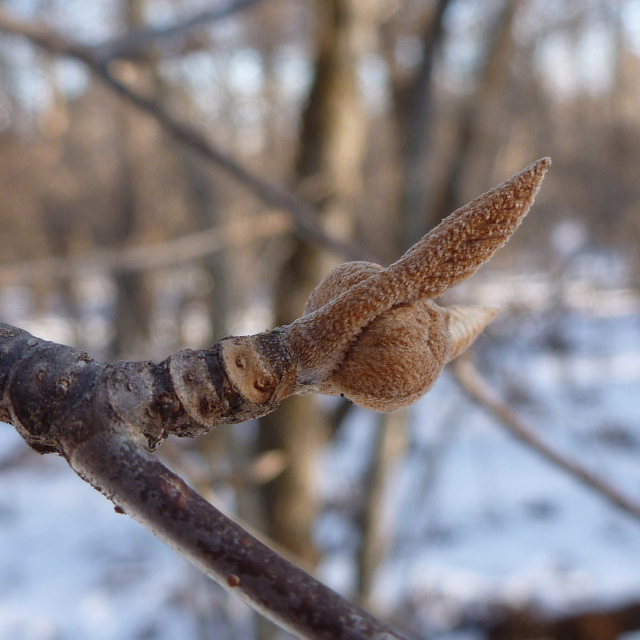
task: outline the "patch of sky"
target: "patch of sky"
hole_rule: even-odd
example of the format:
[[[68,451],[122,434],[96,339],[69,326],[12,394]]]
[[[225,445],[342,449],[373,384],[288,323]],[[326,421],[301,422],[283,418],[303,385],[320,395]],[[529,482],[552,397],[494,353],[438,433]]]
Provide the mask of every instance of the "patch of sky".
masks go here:
[[[156,28],[168,26],[176,21],[176,7],[175,3],[165,0],[155,0],[155,2],[149,3],[145,6],[145,16],[149,25]]]
[[[523,47],[539,39],[541,35],[550,33],[550,26],[566,24],[576,20],[579,14],[584,8],[584,3],[576,3],[571,0],[537,0],[525,4],[518,12],[515,19],[513,33],[514,39]]]
[[[212,22],[206,27],[209,33],[211,34],[216,46],[221,49],[226,47],[236,49],[242,40],[244,32],[244,25],[242,19],[242,15],[238,14],[237,16],[233,16],[226,19]]]
[[[317,569],[318,575],[322,581],[336,591],[348,597],[354,593],[355,582],[352,559],[349,554],[342,553],[326,554],[320,562]]]
[[[640,0],[629,0],[621,6],[621,22],[628,42],[637,56],[640,56]]]
[[[588,238],[588,233],[585,224],[582,220],[574,219],[564,219],[557,223],[551,230],[551,242],[559,255],[566,258],[575,254],[577,250],[585,244]]]
[[[86,91],[89,84],[90,78],[89,72],[84,64],[78,61],[66,58],[60,58],[55,61],[54,71],[56,83],[64,93],[68,99],[74,99],[79,97]]]
[[[568,99],[582,92],[599,93],[609,88],[613,80],[615,60],[615,45],[610,29],[604,23],[593,23],[588,25],[577,35],[566,32],[555,32],[541,39],[536,51],[537,64],[542,78],[547,85],[551,96],[559,100]]]
[[[312,78],[313,70],[313,66],[308,51],[297,45],[280,47],[274,59],[274,69],[279,85],[279,89],[283,93],[285,100],[293,102],[298,102],[308,93]]]
[[[41,9],[41,4],[40,0],[8,0],[4,3],[4,7],[14,15],[24,18],[33,18]]]
[[[358,69],[358,73],[360,86],[365,102],[372,113],[379,113],[385,110],[388,106],[390,102],[389,79],[388,68],[384,60],[381,56],[372,54],[365,57],[360,62]]]
[[[448,38],[445,42],[442,53],[442,64],[436,67],[436,77],[440,83],[444,84],[452,91],[460,95],[468,94],[474,88],[474,76],[480,51],[479,42],[473,38],[463,39],[456,39]]]
[[[576,67],[577,63],[573,50],[571,38],[566,32],[555,32],[540,40],[536,50],[536,60],[541,76],[548,88],[550,95],[557,99],[565,99],[576,94],[578,87],[577,80],[578,76]]]
[[[603,23],[592,23],[586,27],[580,35],[577,44],[578,71],[581,85],[585,90],[591,93],[599,93],[609,89],[614,79],[616,52],[614,38],[610,26]]]
[[[70,0],[66,2],[57,2],[53,7],[51,19],[55,26],[64,33],[83,42],[91,44],[101,42],[114,36],[115,32],[123,29],[123,23],[118,3],[102,1],[94,2],[86,2],[86,0]]]
[[[230,88],[242,98],[254,98],[262,91],[264,83],[264,73],[262,59],[258,51],[248,48],[244,48],[232,52],[228,60],[225,70]]]
[[[204,113],[218,112],[222,105],[221,76],[221,63],[210,52],[198,51],[187,54],[179,60],[168,60],[161,63],[162,74],[170,80],[174,82],[187,84],[188,93]]]
[[[51,104],[53,97],[51,82],[39,64],[39,55],[36,49],[27,43],[16,39],[9,53],[16,63],[12,71],[11,91],[16,99],[25,110],[31,113],[42,113]]]
[[[490,23],[496,8],[485,3],[471,2],[467,0],[457,0],[444,15],[443,24],[447,37],[444,38],[442,52],[442,65],[437,66],[437,76],[440,81],[446,83],[450,90],[460,94],[466,94],[474,87],[473,79],[483,55],[484,39],[481,32],[488,20]]]

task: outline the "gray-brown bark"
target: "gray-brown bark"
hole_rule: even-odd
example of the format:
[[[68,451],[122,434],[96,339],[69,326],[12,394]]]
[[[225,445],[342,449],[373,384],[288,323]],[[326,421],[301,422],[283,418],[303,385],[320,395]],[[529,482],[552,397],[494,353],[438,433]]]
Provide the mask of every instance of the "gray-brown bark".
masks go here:
[[[186,379],[196,384],[204,382],[190,379],[188,356],[175,368],[169,361],[156,366],[149,363],[122,363],[102,366],[75,349],[40,340],[19,329],[0,324],[0,387],[3,391],[0,406],[0,419],[13,423],[31,446],[41,452],[56,452],[65,457],[75,472],[114,502],[116,508],[129,514],[224,586],[233,591],[272,620],[302,638],[331,640],[396,639],[401,637],[281,557],[222,514],[167,469],[148,451],[146,444],[155,445],[166,431],[194,434],[193,425],[180,410],[179,388]],[[220,401],[228,410],[228,416],[247,414],[237,396],[232,393]],[[229,385],[213,353],[209,365],[221,388]]]
[[[318,222],[334,237],[346,242],[351,239],[356,201],[362,190],[362,166],[367,144],[368,119],[359,87],[357,72],[364,34],[369,36],[373,28],[371,3],[351,0],[321,0],[315,3],[316,43],[315,77],[304,113],[295,178],[303,189],[310,184],[319,186]],[[318,458],[329,432],[326,416],[314,397],[297,397],[281,410],[263,420],[261,432],[262,447],[284,449],[289,460],[287,468],[265,491],[270,531],[274,538],[311,563],[319,559],[313,540],[313,532],[317,518],[318,504],[316,495]],[[291,323],[300,313],[310,291],[334,263],[320,247],[298,240],[291,257],[279,279],[276,310],[278,323]]]
[[[301,638],[386,640],[400,637],[267,549],[207,504],[179,478],[165,469],[150,453],[167,435],[196,436],[221,423],[231,424],[268,414],[287,396],[312,392],[342,393],[378,410],[389,410],[389,393],[394,409],[416,401],[415,376],[423,394],[440,372],[445,360],[425,363],[424,368],[395,366],[405,358],[413,362],[408,343],[394,339],[414,323],[423,334],[427,349],[454,357],[483,328],[458,313],[441,308],[434,322],[435,304],[422,298],[440,294],[470,275],[506,241],[527,212],[551,161],[545,158],[453,214],[387,269],[372,265],[363,280],[361,262],[338,268],[317,288],[303,317],[287,326],[256,335],[223,339],[205,351],[183,350],[161,362],[121,362],[102,365],[77,349],[41,340],[20,329],[0,323],[0,420],[13,424],[30,446],[42,453],[59,453],[82,478],[216,579]],[[392,377],[387,376],[386,360],[396,369]]]

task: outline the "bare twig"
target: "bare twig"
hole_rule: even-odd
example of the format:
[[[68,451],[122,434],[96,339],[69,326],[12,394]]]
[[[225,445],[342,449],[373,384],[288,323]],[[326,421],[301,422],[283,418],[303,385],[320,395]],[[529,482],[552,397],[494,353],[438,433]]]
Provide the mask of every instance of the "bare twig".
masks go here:
[[[484,379],[468,358],[462,358],[455,361],[452,365],[456,378],[467,392],[484,407],[490,411],[510,432],[541,455],[547,460],[593,490],[608,501],[636,518],[640,518],[640,502],[625,494],[600,476],[589,470],[576,460],[558,451],[543,439],[515,412],[503,401]]]
[[[294,224],[286,213],[272,212],[244,218],[206,230],[163,242],[137,245],[120,249],[109,249],[97,250],[83,258],[52,257],[36,260],[0,265],[0,284],[16,282],[27,283],[55,278],[66,278],[95,271],[126,272],[162,267],[187,262],[225,249],[238,247],[258,239],[289,232]]]
[[[93,53],[95,59],[101,63],[107,63],[114,59],[135,59],[141,56],[148,47],[178,36],[211,22],[227,17],[258,4],[261,0],[231,0],[221,5],[207,9],[188,18],[177,22],[169,26],[157,28],[146,28],[134,29],[119,37],[88,47]]]
[[[71,57],[83,62],[94,74],[121,96],[138,108],[154,117],[173,137],[197,153],[206,160],[215,164],[246,186],[259,198],[271,206],[289,211],[294,220],[296,234],[303,239],[331,250],[349,259],[372,259],[371,253],[351,243],[347,243],[332,237],[325,232],[317,220],[313,208],[299,197],[276,184],[258,177],[230,155],[222,151],[198,131],[174,118],[160,102],[136,92],[117,79],[111,72],[109,66],[98,59],[89,47],[69,40],[44,25],[25,22],[12,17],[4,10],[0,9],[0,31],[25,37],[50,52]]]
[[[210,352],[183,352],[158,365],[143,362],[100,365],[75,349],[46,342],[18,329],[0,323],[0,420],[13,423],[31,446],[42,452],[55,451],[64,456],[74,471],[114,502],[117,509],[129,514],[205,572],[282,627],[306,640],[398,640],[402,637],[277,554],[208,503],[160,463],[148,449],[168,428],[184,434],[193,433],[194,421],[184,413],[187,403],[184,384],[209,387],[208,395],[200,395],[198,412],[218,413],[222,407],[242,420],[250,406],[230,385],[214,347]],[[203,366],[210,376],[207,382],[195,371]]]
[[[509,238],[529,208],[551,161],[545,158],[457,211],[386,270],[371,263],[362,280],[364,262],[338,267],[312,294],[315,309],[293,324],[251,336],[225,338],[204,351],[183,350],[161,362],[119,362],[103,365],[75,349],[41,340],[19,329],[0,323],[0,421],[11,423],[35,451],[61,454],[79,475],[206,572],[283,627],[308,640],[393,640],[401,637],[283,559],[217,511],[149,453],[169,435],[196,436],[219,424],[233,424],[268,414],[286,397],[319,389],[329,393],[342,393],[362,404],[389,410],[389,393],[394,409],[412,403],[431,386],[449,355],[458,353],[456,324],[466,317],[420,298],[441,293],[470,275]],[[478,335],[478,323],[467,326],[472,336]],[[432,357],[424,353],[425,342]]]

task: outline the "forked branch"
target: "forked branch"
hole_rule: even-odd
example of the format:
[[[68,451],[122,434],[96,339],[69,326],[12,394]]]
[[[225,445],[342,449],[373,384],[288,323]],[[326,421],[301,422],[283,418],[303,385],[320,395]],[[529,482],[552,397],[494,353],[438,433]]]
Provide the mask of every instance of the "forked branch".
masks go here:
[[[150,453],[169,435],[196,436],[221,423],[237,423],[269,413],[288,395],[315,392],[344,395],[360,405],[385,412],[411,404],[430,388],[446,362],[457,356],[493,317],[495,310],[468,307],[442,308],[430,299],[472,274],[509,238],[529,208],[551,161],[543,159],[454,213],[388,268],[364,262],[346,263],[330,273],[312,294],[304,316],[290,325],[251,336],[225,338],[204,351],[183,350],[160,363],[142,362],[98,363],[79,350],[38,339],[20,329],[0,324],[0,420],[13,424],[30,446],[43,453],[56,452],[84,479],[211,576],[298,637],[311,640],[390,640],[401,637],[371,616],[357,608],[274,553],[212,507]]]
[[[227,17],[258,4],[261,0],[231,0],[213,8],[208,8],[188,18],[176,22],[168,26],[133,29],[121,36],[89,47],[96,59],[102,63],[107,63],[115,59],[135,59],[143,56],[149,47],[161,47],[164,41],[177,37],[204,25]]]

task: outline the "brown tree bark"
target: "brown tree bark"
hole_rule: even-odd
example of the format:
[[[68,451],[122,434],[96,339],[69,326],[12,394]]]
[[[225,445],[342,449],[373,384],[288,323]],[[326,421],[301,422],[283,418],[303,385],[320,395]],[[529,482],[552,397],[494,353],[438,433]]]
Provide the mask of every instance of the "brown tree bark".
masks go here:
[[[395,109],[403,142],[403,182],[400,207],[400,223],[401,227],[400,240],[402,249],[413,244],[428,231],[430,221],[427,209],[429,198],[429,187],[428,164],[432,150],[431,130],[434,114],[435,89],[433,83],[433,76],[444,28],[444,16],[452,0],[436,0],[424,27],[422,37],[422,60],[415,74],[407,86],[395,86]]]
[[[369,45],[373,23],[373,3],[353,0],[319,0],[316,4],[316,47],[315,78],[304,114],[296,172],[299,188],[314,197],[323,226],[334,237],[348,241],[353,233],[355,205],[362,191],[362,164],[366,150],[367,120],[358,80],[358,64],[364,47]],[[290,465],[265,491],[270,535],[307,561],[314,563],[319,559],[313,539],[313,528],[318,512],[316,491],[319,454],[330,433],[327,417],[313,396],[291,398],[278,412],[263,419],[261,426],[261,446],[266,449],[281,449],[285,454]],[[299,315],[310,292],[334,263],[320,250],[304,242],[297,242],[278,282],[276,324],[286,324]]]
[[[429,227],[434,226],[449,213],[462,204],[467,187],[483,189],[477,182],[482,182],[491,166],[486,158],[491,156],[491,134],[492,128],[498,120],[500,95],[508,87],[509,73],[509,65],[515,48],[512,33],[513,22],[524,0],[505,0],[504,5],[497,17],[487,38],[487,45],[483,63],[480,70],[475,91],[468,98],[457,125],[457,139],[451,155],[451,160],[444,181],[434,202],[433,212],[429,222]],[[482,159],[477,155],[482,147]]]

